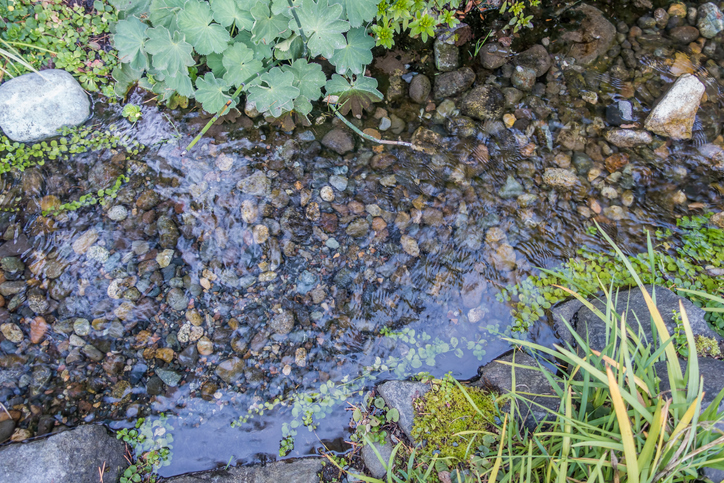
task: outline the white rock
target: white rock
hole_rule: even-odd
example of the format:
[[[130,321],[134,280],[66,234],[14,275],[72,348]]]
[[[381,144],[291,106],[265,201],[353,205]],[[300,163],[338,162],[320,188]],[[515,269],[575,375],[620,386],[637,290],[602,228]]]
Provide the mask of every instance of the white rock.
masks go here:
[[[31,142],[57,136],[59,129],[65,126],[76,126],[82,124],[90,115],[90,100],[78,82],[65,70],[46,70],[39,73],[31,73],[20,76],[6,82],[0,86],[0,126],[9,139],[19,142]]]
[[[695,118],[702,97],[705,91],[705,86],[694,76],[689,73],[680,77],[651,112],[645,122],[644,128],[665,137],[669,137],[677,140],[690,139]]]

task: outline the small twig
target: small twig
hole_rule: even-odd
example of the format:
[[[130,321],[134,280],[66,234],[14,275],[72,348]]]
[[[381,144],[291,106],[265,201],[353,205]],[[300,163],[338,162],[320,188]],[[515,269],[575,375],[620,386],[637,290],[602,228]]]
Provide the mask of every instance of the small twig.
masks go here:
[[[106,464],[104,460],[102,467],[102,468],[100,467],[98,468],[99,472],[100,483],[104,483],[104,477],[103,477],[105,470]]]
[[[13,419],[11,415],[7,409],[4,405],[4,404],[0,402],[0,409],[1,407],[11,420],[12,419]]]
[[[420,150],[420,148],[411,143],[402,141],[395,141],[378,139],[370,135],[363,132],[343,116],[339,111],[336,106],[330,104],[330,107],[337,117],[343,122],[351,129],[357,134],[364,139],[380,144],[402,146],[411,148],[415,150]]]

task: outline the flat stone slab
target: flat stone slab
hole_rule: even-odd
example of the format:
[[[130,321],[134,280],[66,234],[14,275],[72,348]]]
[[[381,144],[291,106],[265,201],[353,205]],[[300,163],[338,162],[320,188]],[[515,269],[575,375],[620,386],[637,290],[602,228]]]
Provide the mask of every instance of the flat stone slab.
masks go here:
[[[366,467],[374,478],[382,479],[387,473],[385,466],[388,463],[394,447],[389,435],[385,439],[385,444],[373,443],[380,455],[384,461],[384,464],[377,455],[374,450],[370,445],[366,444],[362,447],[361,456]]]
[[[234,467],[227,470],[222,469],[174,477],[163,480],[169,483],[311,483],[320,481],[317,475],[322,469],[322,458],[305,458],[301,459],[280,461],[264,466],[259,465],[244,467]]]
[[[515,366],[527,366],[532,368],[530,369],[515,367],[516,386],[516,393],[523,393],[524,397],[553,411],[558,411],[560,406],[560,400],[545,376],[540,372],[538,363],[528,354],[521,352],[508,354],[493,361],[482,367],[478,371],[480,378],[473,386],[496,390],[503,394],[509,393],[513,390],[512,375],[513,366],[499,362],[512,363],[515,355]],[[523,424],[530,430],[534,430],[540,422],[553,418],[551,413],[535,404],[527,404],[520,401],[519,408]]]
[[[400,416],[398,424],[410,441],[414,442],[412,435],[412,430],[414,418],[414,414],[413,401],[422,396],[430,390],[430,385],[417,382],[393,381],[389,381],[377,387],[377,390],[390,408],[396,408],[399,412]]]
[[[89,425],[56,434],[47,438],[26,443],[17,443],[0,448],[0,482],[17,483],[99,483],[99,469],[105,465],[104,481],[116,483],[128,464],[124,457],[125,445],[102,426],[98,425]]]

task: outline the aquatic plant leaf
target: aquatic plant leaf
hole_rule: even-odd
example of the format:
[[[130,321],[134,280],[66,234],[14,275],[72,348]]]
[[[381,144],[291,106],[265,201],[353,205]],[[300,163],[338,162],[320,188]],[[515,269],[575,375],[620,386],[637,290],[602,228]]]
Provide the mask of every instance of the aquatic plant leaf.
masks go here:
[[[249,102],[254,102],[258,111],[262,113],[269,112],[273,117],[278,117],[284,112],[293,109],[293,103],[295,98],[300,95],[300,90],[293,85],[296,76],[291,72],[283,72],[280,67],[275,67],[260,77],[262,84],[250,87],[248,96]]]
[[[294,74],[294,79],[293,86],[298,88],[301,96],[311,99],[318,100],[321,96],[321,90],[325,85],[326,81],[326,77],[322,70],[321,65],[315,63],[309,64],[306,59],[298,59],[288,66],[281,67],[284,72],[290,72]]]
[[[197,90],[195,94],[196,99],[202,103],[203,109],[209,113],[214,114],[218,113],[224,106],[231,97],[227,92],[231,86],[225,80],[216,78],[213,73],[208,72],[204,77],[197,77],[196,82]]]
[[[186,0],[152,0],[149,17],[153,26],[163,26],[167,28],[171,31],[175,31],[178,27],[176,22],[178,13],[183,9]]]
[[[341,4],[352,28],[357,28],[374,19],[374,18],[377,13],[377,6],[380,2],[380,0],[330,0],[330,4]]]
[[[347,45],[344,47],[335,51],[333,56],[329,60],[335,66],[338,73],[343,75],[350,72],[356,75],[362,74],[366,65],[372,62],[373,58],[371,50],[375,45],[375,40],[368,35],[365,28],[355,28],[347,32]]]
[[[113,37],[113,42],[114,46],[119,52],[119,61],[125,64],[129,64],[132,69],[142,71],[148,68],[148,59],[144,47],[144,43],[147,37],[146,35],[147,25],[134,16],[124,20],[119,21],[116,26],[116,32]]]
[[[372,103],[381,101],[383,97],[381,93],[377,90],[377,80],[373,78],[361,76],[357,76],[354,81],[350,83],[345,77],[337,74],[333,74],[331,79],[327,83],[325,87],[327,95],[339,96],[337,104],[341,113],[345,115],[352,111],[354,116],[360,118],[363,111],[371,109]]]
[[[297,33],[301,30],[306,34],[308,47],[312,56],[322,55],[327,58],[331,58],[335,50],[342,48],[347,44],[343,33],[349,30],[349,22],[341,19],[343,11],[342,6],[337,4],[329,5],[327,0],[303,0],[301,7],[297,13],[302,29],[294,18],[289,21],[289,27]]]
[[[167,86],[173,89],[180,95],[186,97],[193,97],[194,91],[192,83],[190,78],[188,74],[178,73],[175,77],[166,76],[164,80]]]
[[[223,67],[227,70],[224,79],[231,85],[240,85],[246,82],[253,76],[258,73],[263,69],[263,65],[261,61],[254,59],[254,52],[242,43],[236,43],[225,50],[223,54]]]
[[[234,37],[234,43],[242,43],[253,51],[255,59],[264,60],[271,58],[273,54],[272,45],[262,43],[256,44],[252,40],[252,33],[249,31],[241,31],[238,35]]]
[[[253,6],[250,11],[255,21],[252,31],[252,36],[251,40],[256,44],[271,44],[276,38],[281,36],[288,28],[288,19],[282,15],[274,15],[270,10],[268,5],[260,2]]]
[[[148,39],[145,45],[146,51],[152,55],[153,67],[170,75],[174,75],[179,72],[185,72],[187,67],[194,65],[194,61],[192,55],[193,49],[191,45],[185,41],[183,36],[179,31],[174,32],[172,36],[170,31],[164,27],[155,27],[147,30]]]
[[[212,22],[213,18],[209,4],[205,2],[201,2],[197,0],[188,0],[185,4],[183,10],[178,16],[177,22],[180,30],[185,34],[186,38],[194,47],[199,54],[206,55],[212,53],[221,53],[227,48],[230,37],[226,29],[220,25]]]
[[[247,2],[238,2],[234,0],[211,0],[210,3],[214,18],[218,23],[224,27],[228,27],[233,24],[240,30],[251,30],[254,23],[254,19],[247,7]]]

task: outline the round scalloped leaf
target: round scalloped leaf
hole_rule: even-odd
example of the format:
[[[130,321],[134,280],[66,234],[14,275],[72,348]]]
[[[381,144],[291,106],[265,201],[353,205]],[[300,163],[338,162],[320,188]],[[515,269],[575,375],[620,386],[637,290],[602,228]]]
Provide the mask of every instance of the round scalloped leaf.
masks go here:
[[[175,31],[177,28],[176,19],[178,14],[183,8],[186,0],[152,0],[149,17],[153,26],[163,26],[167,28],[171,31]]]
[[[288,66],[283,66],[282,69],[285,72],[290,72],[294,74],[295,79],[293,85],[299,89],[300,95],[310,99],[318,100],[321,96],[321,90],[325,85],[326,81],[326,77],[322,69],[321,65],[314,63],[308,63],[306,59],[298,59]]]
[[[270,11],[269,6],[260,2],[252,7],[250,11],[255,20],[252,32],[252,41],[257,44],[261,43],[269,45],[278,37],[280,37],[288,29],[288,19],[282,15],[275,15]]]
[[[148,39],[145,44],[146,51],[152,55],[152,61],[154,68],[167,73],[185,72],[187,67],[194,65],[194,61],[192,55],[193,49],[191,45],[185,41],[183,35],[177,31],[172,36],[169,30],[164,27],[155,27],[147,30]]]
[[[366,66],[372,62],[373,58],[371,50],[375,45],[375,41],[372,37],[368,35],[365,28],[356,28],[347,32],[347,45],[343,48],[336,50],[334,54],[329,60],[336,67],[337,73],[342,74],[352,73],[356,75],[363,74]]]
[[[273,54],[271,45],[263,44],[265,43],[255,44],[252,40],[252,34],[248,31],[241,31],[238,35],[234,37],[234,42],[237,43],[241,42],[252,50],[256,59],[262,61],[271,58]]]
[[[276,15],[283,15],[288,18],[292,18],[293,16],[288,0],[273,0],[271,8],[272,13]],[[292,0],[293,7],[297,7],[302,4],[302,0]]]
[[[178,73],[175,77],[166,76],[164,80],[167,86],[173,89],[180,95],[186,97],[193,97],[194,91],[192,83],[190,77],[186,74]]]
[[[114,86],[114,91],[119,97],[124,98],[131,86],[140,80],[142,75],[142,71],[133,69],[130,65],[124,63],[119,66],[114,68],[112,72],[112,75],[116,82]]]
[[[246,6],[246,3],[233,0],[210,0],[210,3],[214,19],[224,27],[228,27],[233,24],[240,30],[251,30],[254,23],[254,19]]]
[[[275,117],[279,117],[284,112],[293,109],[293,103],[295,98],[299,96],[300,90],[293,85],[296,76],[291,72],[283,72],[279,67],[275,67],[260,77],[262,84],[249,87],[248,100],[255,103],[257,110],[261,113],[268,112]]]
[[[147,25],[142,22],[136,17],[130,17],[126,20],[122,20],[117,23],[116,32],[113,37],[113,42],[114,46],[119,52],[118,56],[121,63],[128,64],[132,69],[142,71],[148,68],[148,59],[145,52],[144,45],[146,38]]]
[[[185,4],[182,12],[179,13],[177,20],[179,29],[185,34],[186,38],[194,47],[199,54],[206,55],[212,53],[221,53],[227,48],[230,38],[228,31],[220,25],[212,22],[213,18],[210,7],[207,3],[196,0],[188,0]]]
[[[360,27],[368,22],[372,21],[378,12],[378,5],[381,0],[330,0],[330,4],[340,4],[343,6],[346,17],[349,21],[351,26],[354,28]]]
[[[223,56],[222,62],[226,72],[223,79],[230,84],[238,86],[247,82],[263,69],[263,65],[261,61],[254,59],[254,52],[242,43],[236,43],[225,50]]]
[[[311,56],[321,55],[329,59],[333,55],[335,50],[342,48],[347,44],[343,33],[349,30],[349,22],[342,20],[343,7],[337,4],[329,5],[327,0],[303,0],[302,5],[297,12],[299,23],[294,18],[289,21],[289,27],[299,34],[301,29],[306,36]]]
[[[352,83],[340,75],[334,73],[331,78],[327,83],[325,87],[327,95],[335,95],[339,96],[338,104],[340,112],[345,115],[351,110],[354,116],[360,118],[364,110],[370,110],[374,102],[382,101],[383,96],[377,89],[377,80],[373,78],[361,76],[357,76]]]
[[[227,82],[222,79],[216,79],[213,73],[208,72],[203,78],[199,76],[196,80],[197,91],[195,92],[195,96],[198,101],[202,103],[203,109],[209,113],[214,114],[218,113],[231,98],[227,92],[231,86]],[[231,105],[235,105],[234,101]]]

